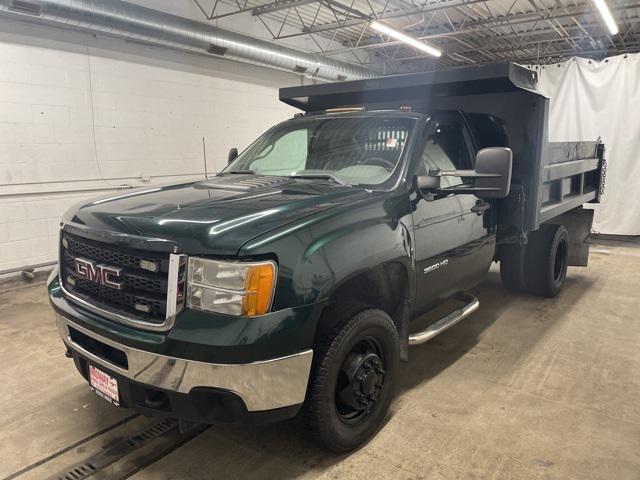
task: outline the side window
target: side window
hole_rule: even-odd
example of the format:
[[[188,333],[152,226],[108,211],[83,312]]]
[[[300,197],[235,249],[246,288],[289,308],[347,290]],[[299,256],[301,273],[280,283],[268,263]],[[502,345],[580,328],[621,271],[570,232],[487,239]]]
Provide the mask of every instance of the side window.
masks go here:
[[[306,169],[305,168],[308,150],[307,129],[298,129],[290,132],[282,136],[272,144],[267,145],[262,152],[258,153],[258,159],[251,163],[250,168],[263,173],[271,175],[288,175],[295,171]]]
[[[459,121],[454,120],[450,121],[439,121],[432,132],[427,139],[422,156],[422,165],[419,166],[421,172],[425,173],[430,169],[450,170],[461,169],[471,169],[473,165],[470,146],[470,141],[465,127]],[[444,187],[449,187],[461,184],[463,179],[454,177],[442,177],[441,185]]]

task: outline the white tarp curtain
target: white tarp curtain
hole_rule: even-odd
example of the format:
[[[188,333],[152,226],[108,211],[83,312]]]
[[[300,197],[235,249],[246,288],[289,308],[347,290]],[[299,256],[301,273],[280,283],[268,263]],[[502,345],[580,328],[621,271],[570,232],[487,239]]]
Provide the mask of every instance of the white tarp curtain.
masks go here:
[[[607,160],[606,189],[601,204],[595,207],[594,231],[605,234],[640,235],[640,53],[612,57],[600,62],[577,58],[561,63],[536,67],[539,74],[539,91],[550,98],[549,141],[569,141],[596,140],[600,135],[605,143]]]

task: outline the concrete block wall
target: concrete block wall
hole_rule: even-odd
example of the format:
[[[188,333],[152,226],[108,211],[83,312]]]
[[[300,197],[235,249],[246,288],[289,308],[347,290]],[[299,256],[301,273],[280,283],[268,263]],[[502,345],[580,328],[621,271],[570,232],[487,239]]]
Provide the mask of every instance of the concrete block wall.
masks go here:
[[[301,84],[301,77],[243,64],[133,44],[121,40],[0,18],[0,271],[55,260],[59,218],[74,203],[126,187],[202,178],[204,169],[203,138],[205,142],[208,172],[216,172],[224,166],[229,147],[243,148],[270,126],[291,116],[294,110],[278,102],[277,89],[281,86]]]

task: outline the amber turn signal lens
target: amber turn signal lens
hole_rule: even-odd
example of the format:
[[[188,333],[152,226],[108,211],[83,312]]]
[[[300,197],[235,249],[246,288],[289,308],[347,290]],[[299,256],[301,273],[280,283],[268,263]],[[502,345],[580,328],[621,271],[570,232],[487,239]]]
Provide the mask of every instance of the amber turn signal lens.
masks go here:
[[[243,314],[249,316],[261,315],[267,313],[271,305],[275,276],[275,268],[273,264],[268,263],[253,266],[248,269],[245,281],[245,289],[246,293],[243,300],[242,311]]]

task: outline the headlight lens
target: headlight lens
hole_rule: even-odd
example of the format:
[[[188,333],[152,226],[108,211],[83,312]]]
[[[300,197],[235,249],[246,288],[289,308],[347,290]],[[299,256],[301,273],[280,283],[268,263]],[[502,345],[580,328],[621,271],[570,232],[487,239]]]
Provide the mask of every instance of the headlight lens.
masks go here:
[[[249,263],[241,262],[229,262],[190,257],[188,268],[187,306],[191,308],[233,315],[242,315],[251,316],[260,315],[268,312],[271,306],[276,277],[276,270],[275,263],[270,261]]]

